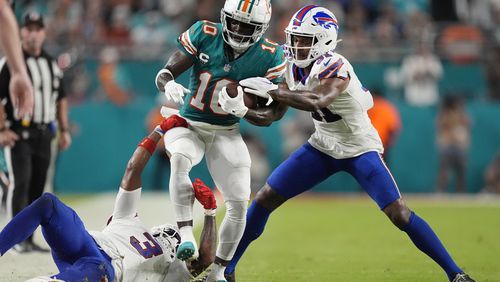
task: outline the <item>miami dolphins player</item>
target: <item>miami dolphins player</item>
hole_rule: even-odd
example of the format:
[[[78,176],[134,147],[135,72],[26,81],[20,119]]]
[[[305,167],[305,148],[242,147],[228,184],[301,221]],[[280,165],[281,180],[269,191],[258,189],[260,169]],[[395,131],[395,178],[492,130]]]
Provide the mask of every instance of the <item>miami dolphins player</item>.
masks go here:
[[[277,44],[262,37],[269,24],[271,13],[271,5],[269,0],[227,0],[221,12],[221,23],[198,21],[178,38],[178,50],[171,55],[164,69],[159,71],[156,78],[156,84],[159,90],[164,92],[167,98],[181,104],[180,115],[188,120],[189,128],[174,128],[165,134],[166,151],[171,155],[170,193],[176,214],[182,240],[176,256],[184,261],[194,258],[198,255],[193,232],[192,212],[193,190],[189,176],[190,169],[199,163],[204,156],[213,179],[223,195],[227,211],[220,228],[219,239],[215,262],[207,281],[224,281],[223,272],[226,264],[232,257],[245,226],[247,204],[250,196],[250,157],[239,131],[239,122],[242,117],[254,125],[266,126],[281,118],[287,108],[277,103],[255,109],[248,109],[243,102],[243,92],[240,86],[236,98],[230,98],[225,91],[220,92],[227,84],[251,77],[261,76],[277,83],[284,72],[286,63],[282,48]],[[177,83],[174,79],[191,67],[190,90]],[[226,99],[224,105],[218,105],[219,93],[223,94]],[[222,107],[231,107],[228,114]]]
[[[53,194],[45,193],[13,218],[0,233],[0,256],[2,256],[15,244],[25,240],[40,224],[44,236],[52,251],[52,255],[60,273],[50,276],[41,276],[29,280],[29,282],[88,281],[189,281],[199,274],[214,261],[216,243],[215,212],[216,204],[214,194],[199,179],[194,183],[196,199],[204,206],[206,215],[201,240],[200,258],[188,264],[175,258],[176,248],[181,240],[176,226],[165,224],[149,229],[142,222],[137,214],[137,208],[141,195],[141,175],[163,133],[173,127],[188,125],[183,119],[174,115],[165,120],[139,144],[128,164],[117,195],[113,214],[103,231],[87,231],[75,211],[63,203]]]
[[[239,83],[247,88],[244,90],[262,96],[269,95],[275,100],[300,110],[311,112],[315,127],[315,131],[307,142],[272,172],[265,185],[257,194],[255,199],[248,210],[247,225],[234,257],[226,269],[226,274],[234,278],[234,270],[238,261],[250,243],[260,236],[271,213],[289,199],[311,189],[316,185],[339,171],[344,171],[352,175],[393,223],[397,227],[408,235],[416,247],[433,259],[446,273],[449,280],[455,282],[474,281],[457,266],[435,233],[425,221],[408,208],[401,196],[395,180],[380,155],[383,151],[382,143],[367,114],[367,110],[373,106],[373,100],[369,91],[361,83],[348,60],[336,52],[338,25],[337,20],[332,12],[322,7],[311,5],[302,8],[294,14],[286,29],[286,39],[285,52],[289,59],[285,76],[286,84],[275,85],[264,78],[250,78]]]

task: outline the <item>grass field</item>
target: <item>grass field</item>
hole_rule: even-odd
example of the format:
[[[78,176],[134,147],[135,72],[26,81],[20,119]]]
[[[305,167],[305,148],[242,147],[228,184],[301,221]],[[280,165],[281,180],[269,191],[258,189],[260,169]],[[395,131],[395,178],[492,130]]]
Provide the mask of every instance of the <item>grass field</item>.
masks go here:
[[[263,235],[252,244],[238,266],[237,273],[237,281],[367,281],[395,281],[416,282],[447,281],[446,276],[439,266],[415,247],[405,233],[394,227],[369,199],[349,198],[338,198],[328,196],[300,198],[290,201],[272,215]],[[493,201],[434,199],[430,200],[408,199],[409,206],[432,226],[458,264],[478,281],[500,281],[500,203]]]
[[[263,235],[251,245],[237,268],[237,282],[272,281],[321,281],[364,282],[391,281],[420,282],[447,281],[445,275],[437,265],[415,248],[405,233],[397,230],[368,198],[323,195],[302,196],[287,203],[272,215]],[[479,282],[500,281],[500,198],[493,199],[472,197],[454,199],[453,198],[410,198],[407,202],[419,215],[428,221],[443,241],[457,262]],[[0,282],[21,281],[40,275],[57,273],[56,268],[49,254],[39,254],[17,255],[9,253],[0,259]],[[76,209],[89,230],[100,230],[111,211],[114,200],[114,193],[92,197],[63,197],[64,201]],[[164,222],[174,222],[173,211],[167,194],[144,193],[140,203],[139,212],[146,225],[151,226]],[[44,244],[42,236],[38,233],[34,239]],[[195,214],[202,215],[201,208],[196,204]],[[202,223],[199,217],[195,222]],[[223,204],[219,202],[222,211]],[[218,220],[223,220],[220,214]]]

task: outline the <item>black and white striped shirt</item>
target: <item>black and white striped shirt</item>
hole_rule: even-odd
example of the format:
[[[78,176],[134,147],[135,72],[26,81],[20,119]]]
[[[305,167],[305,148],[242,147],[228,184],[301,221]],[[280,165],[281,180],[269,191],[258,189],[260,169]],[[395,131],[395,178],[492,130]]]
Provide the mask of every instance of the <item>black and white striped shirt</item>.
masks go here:
[[[53,58],[44,51],[42,51],[41,55],[36,57],[24,52],[25,63],[34,88],[34,108],[31,123],[38,124],[47,124],[55,121],[57,117],[57,102],[65,96],[64,88],[62,84],[63,73]],[[13,109],[9,94],[10,73],[4,57],[0,61],[0,98],[4,104],[8,122],[14,122]]]

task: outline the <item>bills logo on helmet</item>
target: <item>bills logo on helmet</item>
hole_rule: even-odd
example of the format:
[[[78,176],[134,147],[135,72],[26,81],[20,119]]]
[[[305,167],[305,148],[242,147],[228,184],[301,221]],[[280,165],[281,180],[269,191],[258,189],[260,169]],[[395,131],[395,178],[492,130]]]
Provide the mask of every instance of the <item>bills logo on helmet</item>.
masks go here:
[[[314,21],[319,25],[326,29],[330,29],[332,26],[336,29],[338,30],[338,27],[336,19],[332,18],[331,16],[324,12],[320,11],[313,16]]]

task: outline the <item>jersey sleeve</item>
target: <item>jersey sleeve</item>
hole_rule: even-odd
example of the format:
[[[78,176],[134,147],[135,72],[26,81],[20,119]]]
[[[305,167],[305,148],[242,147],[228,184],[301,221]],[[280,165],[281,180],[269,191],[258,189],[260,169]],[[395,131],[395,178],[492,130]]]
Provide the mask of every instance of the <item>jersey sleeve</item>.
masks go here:
[[[136,216],[137,212],[138,205],[140,200],[142,187],[132,191],[127,191],[120,187],[120,188],[115,200],[115,204],[113,212],[113,220],[115,219],[128,218],[132,218]]]
[[[201,42],[203,38],[203,21],[199,21],[194,24],[186,31],[179,36],[176,43],[178,48],[194,60],[198,54],[198,50],[201,45]]]
[[[281,46],[276,46],[276,50],[273,57],[271,66],[267,71],[265,75],[265,77],[271,81],[276,84],[280,83],[283,79],[283,75],[285,74],[286,68],[286,60],[284,54],[284,52]]]
[[[321,69],[318,75],[319,80],[320,79],[335,78],[335,77],[340,78],[345,80],[349,77],[348,68],[346,63],[343,58],[337,57],[333,56],[335,57],[330,58],[326,58],[320,63],[322,68]]]

